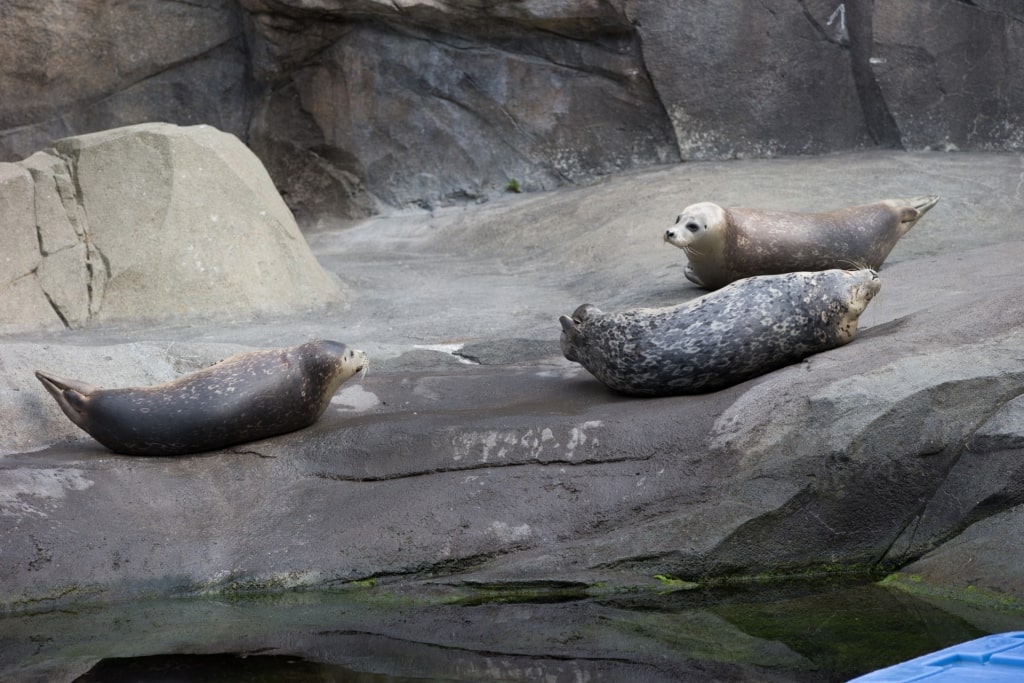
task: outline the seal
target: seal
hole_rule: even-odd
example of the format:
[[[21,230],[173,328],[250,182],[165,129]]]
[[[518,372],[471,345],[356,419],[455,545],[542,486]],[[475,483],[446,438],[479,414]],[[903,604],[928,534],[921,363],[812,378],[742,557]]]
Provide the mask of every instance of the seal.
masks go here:
[[[38,370],[35,374],[72,422],[107,448],[120,454],[168,456],[208,451],[286,433],[309,426],[322,415],[339,386],[368,365],[366,354],[334,341],[316,340],[295,347],[239,353],[204,369],[155,386],[104,390],[79,381],[62,379]]]
[[[641,396],[658,396],[701,393],[718,390],[799,361],[807,356],[851,342],[856,334],[859,317],[881,286],[875,270],[831,270],[750,277],[682,304],[663,308],[640,308],[605,314],[589,303],[578,307],[571,317],[561,316],[561,348],[566,359],[579,363],[607,387],[622,393]]]
[[[758,275],[843,268],[879,268],[896,244],[941,197],[933,195],[907,199],[891,199],[825,213],[773,212],[741,208],[726,208],[707,202],[690,205],[676,218],[675,225],[664,232],[664,240],[684,250],[689,262],[684,273],[689,280],[706,289],[716,289],[741,278]]]

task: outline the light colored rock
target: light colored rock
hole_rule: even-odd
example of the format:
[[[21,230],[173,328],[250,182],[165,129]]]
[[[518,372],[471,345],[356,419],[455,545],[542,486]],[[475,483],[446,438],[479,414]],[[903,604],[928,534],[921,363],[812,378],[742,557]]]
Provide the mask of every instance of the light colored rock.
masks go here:
[[[34,192],[32,178],[27,170],[16,164],[2,163],[0,167],[0,215],[3,219],[4,252],[0,259],[0,283],[7,285],[32,273],[38,266],[41,259],[39,252],[39,238],[35,227]]]
[[[142,320],[158,321],[239,320],[261,315],[305,313],[341,301],[338,283],[317,264],[290,213],[258,159],[235,137],[206,126],[182,128],[168,124],[145,124],[58,141],[50,152],[34,155],[20,164],[5,164],[0,189],[0,214],[8,227],[10,247],[0,280],[10,290],[0,331],[15,332],[53,325],[55,317],[70,327]],[[20,277],[33,280],[13,288]],[[49,310],[38,300],[41,292]]]
[[[66,163],[59,157],[43,152],[37,152],[19,164],[29,170],[35,184],[35,218],[39,233],[40,251],[45,256],[80,244],[86,228],[86,219]]]
[[[63,326],[37,278],[37,271],[41,263],[40,238],[36,228],[34,186],[31,174],[19,164],[0,163],[0,228],[4,244],[0,259],[0,335],[34,329],[58,329]]]

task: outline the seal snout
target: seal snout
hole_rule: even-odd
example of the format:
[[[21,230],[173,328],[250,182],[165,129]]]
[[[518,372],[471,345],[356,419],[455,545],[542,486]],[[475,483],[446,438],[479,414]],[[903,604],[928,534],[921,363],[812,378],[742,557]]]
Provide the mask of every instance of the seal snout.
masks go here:
[[[369,360],[368,356],[364,351],[356,349],[349,349],[346,354],[346,360],[353,363],[355,366],[355,371],[360,372],[368,369]]]

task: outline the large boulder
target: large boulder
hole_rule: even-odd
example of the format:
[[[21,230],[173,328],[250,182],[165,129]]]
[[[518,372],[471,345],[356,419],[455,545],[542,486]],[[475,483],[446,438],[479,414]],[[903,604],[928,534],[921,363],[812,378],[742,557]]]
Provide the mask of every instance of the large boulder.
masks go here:
[[[6,255],[0,270],[0,332],[77,327],[139,320],[184,322],[211,319],[242,320],[258,315],[308,311],[340,300],[338,284],[321,269],[259,160],[235,137],[206,126],[181,128],[170,124],[144,124],[57,141],[52,148],[15,164],[0,164],[0,223],[5,226]]]

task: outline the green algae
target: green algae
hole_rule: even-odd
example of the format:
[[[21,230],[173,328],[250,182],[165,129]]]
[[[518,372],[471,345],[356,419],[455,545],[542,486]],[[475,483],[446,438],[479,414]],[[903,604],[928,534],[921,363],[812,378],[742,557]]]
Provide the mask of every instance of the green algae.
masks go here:
[[[456,677],[442,667],[460,658],[481,672],[512,656],[524,658],[523,670],[542,671],[553,663],[571,661],[614,661],[638,667],[633,673],[643,678],[645,662],[666,662],[682,670],[695,660],[742,667],[762,667],[777,672],[831,672],[836,681],[984,634],[983,628],[905,593],[873,584],[831,581],[749,582],[716,587],[688,586],[686,590],[664,590],[678,579],[665,575],[640,585],[557,582],[416,584],[372,576],[340,582],[333,590],[290,590],[262,593],[247,592],[119,603],[74,611],[0,618],[0,674],[35,672],[40,680],[63,666],[83,671],[102,659],[149,656],[162,653],[273,652],[320,657],[340,663],[360,661],[373,670],[419,666],[425,658],[441,668],[433,681]],[[1024,614],[1001,622],[1002,627],[1024,629]],[[379,664],[374,656],[395,658]]]
[[[1018,597],[969,584],[964,586],[954,586],[942,585],[928,581],[919,575],[899,573],[890,574],[877,583],[881,586],[917,596],[953,601],[988,610],[1017,613],[1024,613],[1024,600]]]

